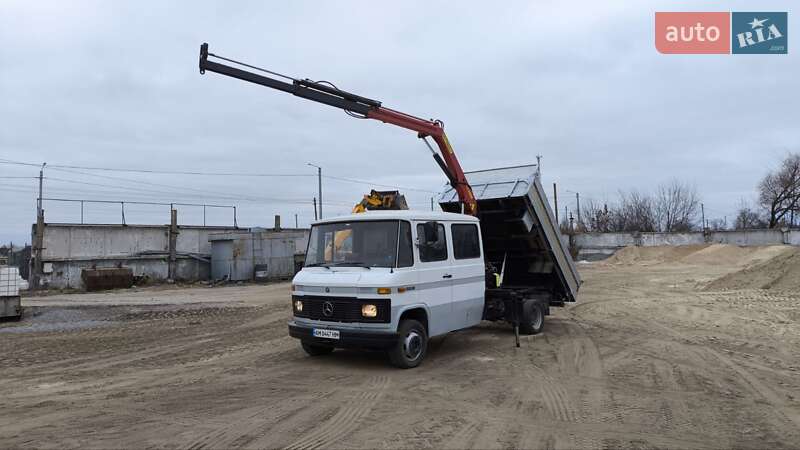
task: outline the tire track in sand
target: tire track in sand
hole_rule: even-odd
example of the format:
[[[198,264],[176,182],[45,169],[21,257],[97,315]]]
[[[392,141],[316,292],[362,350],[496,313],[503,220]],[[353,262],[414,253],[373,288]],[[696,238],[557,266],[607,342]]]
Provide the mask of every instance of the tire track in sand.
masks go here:
[[[354,396],[350,399],[328,420],[300,439],[286,446],[287,449],[312,449],[328,447],[348,434],[356,428],[361,420],[367,415],[383,396],[390,384],[388,377],[384,376],[377,376],[372,379]]]
[[[265,407],[248,408],[226,418],[227,423],[223,426],[215,429],[193,441],[186,447],[193,450],[238,447],[246,445],[261,434],[273,424],[287,419],[314,402],[330,395],[331,392],[317,391],[310,394],[285,400],[276,405],[272,404]]]

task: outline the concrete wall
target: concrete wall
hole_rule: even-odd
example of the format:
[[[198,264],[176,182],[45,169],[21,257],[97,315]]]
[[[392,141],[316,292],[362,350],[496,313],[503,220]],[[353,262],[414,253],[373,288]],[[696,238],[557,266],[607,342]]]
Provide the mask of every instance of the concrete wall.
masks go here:
[[[579,250],[578,259],[596,260],[602,259],[611,255],[619,249],[626,246],[671,246],[715,243],[745,246],[776,245],[788,244],[800,246],[800,230],[742,230],[709,232],[705,234],[701,232],[681,233],[583,233],[574,235],[574,242]]]
[[[169,225],[124,225],[70,224],[46,224],[44,230],[42,261],[46,269],[42,280],[43,286],[57,288],[82,288],[81,269],[95,267],[130,267],[136,276],[146,276],[153,281],[162,281],[168,278]],[[230,227],[179,226],[176,242],[177,259],[175,269],[175,279],[185,281],[209,279],[211,246],[208,239],[211,234],[235,229]]]

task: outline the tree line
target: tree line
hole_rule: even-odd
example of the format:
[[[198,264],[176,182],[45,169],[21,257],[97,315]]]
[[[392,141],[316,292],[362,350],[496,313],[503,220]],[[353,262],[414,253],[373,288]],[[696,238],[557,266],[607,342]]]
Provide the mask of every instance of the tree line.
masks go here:
[[[619,191],[615,202],[610,204],[606,202],[601,203],[591,199],[584,201],[578,214],[562,217],[561,225],[562,231],[617,232],[685,232],[689,231],[735,229],[780,228],[794,225],[800,218],[800,154],[794,153],[786,156],[775,169],[769,171],[756,186],[757,202],[755,207],[742,199],[732,222],[718,218],[703,223],[702,202],[694,184],[675,179],[660,184],[651,192],[636,190]]]

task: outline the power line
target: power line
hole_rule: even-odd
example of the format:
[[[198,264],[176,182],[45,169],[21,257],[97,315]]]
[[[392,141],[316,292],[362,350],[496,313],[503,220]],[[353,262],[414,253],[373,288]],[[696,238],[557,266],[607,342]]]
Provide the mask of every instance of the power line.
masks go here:
[[[176,195],[181,195],[195,197],[228,199],[235,200],[250,200],[282,202],[302,202],[306,199],[296,198],[289,199],[287,198],[279,198],[257,197],[224,193],[206,194],[202,196],[195,194],[189,194],[181,192],[175,192]],[[164,194],[164,190],[158,190],[135,187],[85,182],[53,177],[45,177],[45,179],[71,183],[103,187],[107,187],[129,191],[138,191],[142,192]],[[176,186],[153,184],[156,186],[168,187],[174,189],[182,189]],[[189,188],[186,189],[202,192],[205,191]],[[141,184],[150,184],[143,181]]]
[[[55,168],[77,169],[118,172],[143,173],[153,174],[176,175],[222,176],[258,177],[309,177],[314,175],[306,174],[287,174],[265,173],[248,173],[226,172],[211,172],[189,171],[172,171],[148,169],[129,169],[113,168],[95,167],[64,165],[54,165],[47,166]]]
[[[45,179],[56,182],[101,187],[115,190],[119,193],[129,193],[149,195],[150,198],[191,199],[198,199],[202,200],[215,199],[220,200],[243,201],[253,204],[268,205],[286,204],[299,205],[306,205],[309,201],[304,198],[280,198],[225,195],[204,195],[176,192],[167,192],[159,190],[80,181],[54,177],[45,177]],[[73,195],[86,195],[109,194],[109,192],[99,192],[95,190],[56,187],[57,192]],[[354,202],[338,200],[332,200],[327,203],[338,206],[351,206]],[[29,192],[24,184],[0,184],[21,189],[14,192]]]
[[[376,186],[394,188],[400,190],[409,191],[413,191],[438,194],[440,192],[434,191],[426,190],[415,188],[406,187],[384,184],[377,183],[365,180],[361,180],[349,178],[334,176],[327,175],[323,175],[323,178],[347,182],[362,184],[367,184]]]
[[[30,166],[37,167],[41,167],[41,164],[31,163],[21,162],[4,159],[0,159],[0,163],[4,164],[19,165]]]
[[[83,166],[73,165],[48,164],[47,168],[60,169],[75,169],[114,172],[140,173],[164,175],[185,175],[208,176],[226,176],[249,177],[313,177],[313,174],[286,174],[264,173],[232,172],[210,172],[188,171],[175,171],[152,169],[133,169],[102,167]],[[329,175],[324,175],[323,178],[339,181],[391,188],[406,191],[414,191],[428,193],[439,193],[434,191],[388,184],[378,183],[367,180],[356,179]],[[36,167],[40,167],[41,164],[4,159],[0,159],[0,164],[12,164]]]

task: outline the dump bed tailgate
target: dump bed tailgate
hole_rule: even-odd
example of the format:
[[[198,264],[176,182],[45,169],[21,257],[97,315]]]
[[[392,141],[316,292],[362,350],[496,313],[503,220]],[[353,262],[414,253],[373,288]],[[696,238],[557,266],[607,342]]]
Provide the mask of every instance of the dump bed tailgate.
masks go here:
[[[479,204],[479,213],[484,231],[484,246],[488,260],[505,259],[509,253],[516,256],[518,272],[524,270],[540,273],[540,278],[519,276],[514,279],[519,283],[549,283],[556,290],[562,293],[564,301],[575,301],[581,280],[561,233],[536,172],[536,165],[531,165],[467,172],[466,177]],[[449,186],[439,197],[439,203],[445,211],[460,212],[460,205],[456,191]],[[548,279],[541,274],[551,274]]]

